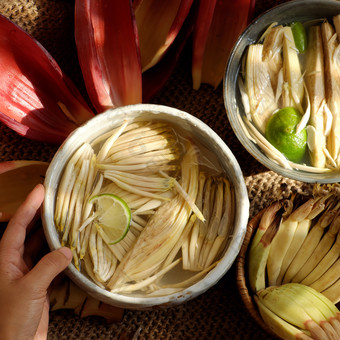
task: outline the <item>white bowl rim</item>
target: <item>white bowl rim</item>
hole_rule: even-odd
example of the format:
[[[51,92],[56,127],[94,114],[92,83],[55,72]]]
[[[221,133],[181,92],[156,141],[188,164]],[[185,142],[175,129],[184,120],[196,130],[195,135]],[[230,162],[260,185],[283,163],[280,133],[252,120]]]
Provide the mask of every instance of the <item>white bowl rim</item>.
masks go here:
[[[209,133],[212,138],[228,159],[234,173],[239,178],[239,182],[235,189],[235,195],[238,200],[235,216],[235,223],[238,227],[224,256],[215,268],[208,273],[205,277],[195,284],[179,292],[161,297],[140,297],[130,296],[113,293],[101,288],[78,271],[73,264],[69,265],[65,272],[78,286],[84,289],[92,296],[106,303],[119,307],[131,309],[146,309],[159,306],[168,306],[186,301],[203,293],[219,281],[229,269],[235,260],[242,245],[245,234],[249,216],[249,202],[247,190],[243,175],[236,159],[228,147],[220,137],[208,126],[199,119],[188,113],[168,106],[153,104],[135,104],[109,110],[104,113],[98,115],[90,120],[70,134],[54,156],[46,173],[45,183],[46,193],[42,208],[42,215],[43,225],[46,237],[51,250],[57,249],[61,247],[60,241],[53,222],[52,223],[48,212],[54,210],[52,194],[49,190],[54,179],[53,167],[62,159],[62,149],[70,147],[80,132],[93,128],[97,124],[110,118],[111,115],[124,115],[128,112],[148,111],[153,114],[162,113],[182,119],[188,120],[192,124],[198,129],[205,133]]]

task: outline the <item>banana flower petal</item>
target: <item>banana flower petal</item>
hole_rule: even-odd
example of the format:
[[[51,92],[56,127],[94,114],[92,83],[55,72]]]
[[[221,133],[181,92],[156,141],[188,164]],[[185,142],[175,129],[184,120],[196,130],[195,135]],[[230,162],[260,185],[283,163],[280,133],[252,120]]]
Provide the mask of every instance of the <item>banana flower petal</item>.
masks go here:
[[[201,0],[198,16],[193,38],[193,50],[192,67],[193,89],[199,89],[201,83],[206,83],[211,85],[215,88],[219,85],[222,79],[229,54],[236,40],[240,34],[245,28],[253,14],[255,0],[226,0],[222,1],[210,0]]]
[[[130,0],[113,0],[109,1],[101,0],[75,0],[75,37],[79,61],[88,93],[94,108],[100,113],[111,107],[140,103],[142,99],[142,79],[137,29]]]
[[[93,117],[93,114],[80,94],[69,78],[64,74],[50,54],[35,40],[20,28],[5,17],[0,15],[0,29],[1,33],[0,42],[0,120],[18,133],[35,140],[54,143],[61,143],[69,133],[84,122]]]
[[[21,161],[9,161],[0,163],[0,222],[8,221],[32,189],[39,183],[43,183],[46,171],[48,167],[49,163],[45,162],[19,160]]]
[[[147,0],[141,0],[134,3],[134,8],[140,44],[142,71],[144,72],[159,62],[163,56],[175,39],[189,13],[193,0],[175,0],[169,1]]]
[[[160,90],[165,84],[174,70],[181,55],[183,49],[188,39],[193,32],[198,10],[198,2],[194,2],[189,13],[184,22],[181,29],[175,39],[162,58],[158,63],[143,73],[142,77],[143,81],[143,102],[149,102]]]

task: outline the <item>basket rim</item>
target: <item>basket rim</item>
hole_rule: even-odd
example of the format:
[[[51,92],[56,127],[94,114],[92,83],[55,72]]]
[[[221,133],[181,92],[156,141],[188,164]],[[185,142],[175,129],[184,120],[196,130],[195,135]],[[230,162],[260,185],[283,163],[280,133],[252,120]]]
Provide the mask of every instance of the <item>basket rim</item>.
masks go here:
[[[246,269],[246,261],[248,254],[249,246],[256,232],[263,214],[264,214],[265,210],[274,202],[270,202],[270,203],[248,220],[246,233],[239,253],[236,260],[236,272],[237,288],[239,292],[241,298],[248,312],[257,324],[267,333],[275,338],[280,339],[274,332],[263,320],[259,312],[256,304],[253,298],[253,294],[250,294],[250,290],[247,278]],[[337,303],[335,307],[340,308],[340,303]]]
[[[236,260],[236,269],[237,287],[242,300],[248,312],[257,324],[259,324],[263,330],[272,336],[278,339],[278,337],[271,329],[263,320],[259,312],[252,296],[248,287],[247,277],[246,272],[246,260],[248,252],[248,247],[256,231],[259,224],[261,218],[263,214],[267,207],[265,207],[248,221],[247,228],[244,240],[242,244],[241,249]]]

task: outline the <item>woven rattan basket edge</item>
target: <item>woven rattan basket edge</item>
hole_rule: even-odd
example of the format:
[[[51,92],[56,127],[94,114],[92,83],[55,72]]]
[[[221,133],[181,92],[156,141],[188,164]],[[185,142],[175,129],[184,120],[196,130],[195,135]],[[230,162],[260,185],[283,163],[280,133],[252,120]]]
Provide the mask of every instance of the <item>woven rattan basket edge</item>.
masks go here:
[[[260,211],[253,217],[249,220],[244,240],[241,247],[240,251],[236,260],[236,271],[237,287],[242,301],[246,309],[251,316],[260,327],[266,332],[273,337],[279,339],[279,338],[263,320],[253,299],[249,292],[250,291],[248,285],[247,281],[246,268],[246,261],[248,250],[249,245],[256,231],[259,224],[261,218],[267,207],[265,207]],[[335,305],[339,310],[340,306],[340,302]]]
[[[259,224],[261,218],[266,208],[264,208],[251,219],[249,221],[247,225],[247,229],[244,240],[237,258],[236,263],[237,287],[242,300],[247,310],[251,316],[260,327],[266,332],[273,337],[278,338],[277,336],[271,329],[262,319],[260,315],[256,305],[252,297],[249,292],[247,281],[246,268],[246,262],[248,247],[257,228]]]

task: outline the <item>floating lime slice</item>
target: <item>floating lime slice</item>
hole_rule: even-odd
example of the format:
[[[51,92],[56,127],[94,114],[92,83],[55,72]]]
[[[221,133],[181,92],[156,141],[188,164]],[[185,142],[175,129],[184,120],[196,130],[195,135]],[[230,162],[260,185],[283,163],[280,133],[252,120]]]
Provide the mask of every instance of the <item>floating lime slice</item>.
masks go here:
[[[112,194],[105,193],[99,195],[93,196],[90,200],[95,206],[95,211],[96,217],[94,222],[100,227],[110,241],[109,244],[114,244],[120,242],[126,235],[129,230],[131,222],[131,213],[130,209],[127,204],[124,200],[117,196]]]

